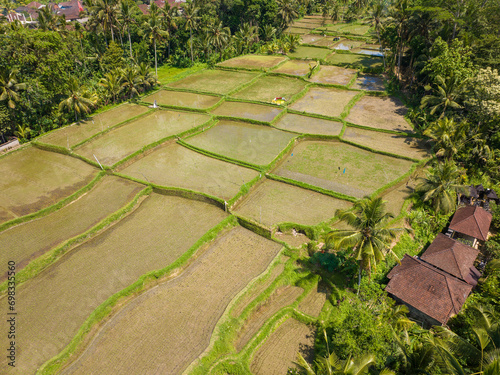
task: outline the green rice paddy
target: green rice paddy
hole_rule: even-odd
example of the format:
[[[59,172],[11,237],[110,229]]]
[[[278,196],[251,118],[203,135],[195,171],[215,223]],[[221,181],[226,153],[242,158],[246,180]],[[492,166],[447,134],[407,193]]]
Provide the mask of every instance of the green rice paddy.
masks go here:
[[[211,112],[217,116],[221,116],[241,118],[254,120],[266,122],[271,122],[282,110],[281,108],[273,106],[268,106],[250,103],[236,102],[224,102],[223,104]]]
[[[201,109],[206,109],[211,107],[218,103],[221,99],[220,97],[199,94],[187,92],[182,92],[165,90],[161,90],[142,99],[144,101],[153,104],[155,101],[159,105],[182,107]]]
[[[304,89],[307,83],[298,79],[275,76],[267,76],[258,79],[249,86],[232,95],[233,98],[240,99],[252,100],[271,103],[276,97],[290,98]]]

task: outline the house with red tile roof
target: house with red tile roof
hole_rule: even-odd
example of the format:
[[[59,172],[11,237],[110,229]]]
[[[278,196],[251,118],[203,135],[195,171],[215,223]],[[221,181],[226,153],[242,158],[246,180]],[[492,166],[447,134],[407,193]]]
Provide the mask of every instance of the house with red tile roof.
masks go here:
[[[477,240],[486,241],[488,236],[489,229],[492,219],[492,214],[481,207],[477,206],[464,206],[457,210],[454,215],[449,226],[449,229],[460,234],[465,238],[471,240],[475,247]]]
[[[398,302],[407,305],[410,311],[410,315],[417,320],[421,321],[425,326],[436,325],[445,325],[452,316],[458,314],[472,290],[473,286],[462,280],[448,273],[443,271],[432,265],[417,258],[405,255],[400,264],[393,268],[387,276],[390,280],[385,290]]]
[[[432,243],[421,256],[420,259],[466,282],[474,287],[481,276],[480,272],[474,267],[474,263],[479,253],[479,250],[464,244],[441,233],[436,236]]]

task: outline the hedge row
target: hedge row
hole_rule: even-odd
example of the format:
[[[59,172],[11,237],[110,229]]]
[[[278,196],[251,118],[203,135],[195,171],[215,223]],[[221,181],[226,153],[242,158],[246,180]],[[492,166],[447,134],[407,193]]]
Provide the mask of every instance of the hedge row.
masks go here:
[[[70,358],[76,351],[81,349],[84,342],[92,328],[110,314],[115,306],[124,299],[137,294],[153,286],[158,283],[158,279],[166,277],[174,271],[178,269],[182,269],[189,265],[189,261],[193,256],[204,244],[209,242],[216,238],[221,231],[227,228],[234,227],[237,223],[233,216],[229,216],[207,232],[188,250],[183,255],[166,267],[160,270],[152,271],[143,275],[135,282],[126,288],[115,294],[110,297],[95,310],[87,319],[69,345],[64,348],[60,353],[42,365],[37,374],[52,374],[58,371]]]
[[[261,236],[270,240],[272,239],[272,235],[270,229],[257,222],[253,220],[236,214],[232,212],[229,212],[234,216],[235,216],[238,221],[239,225]]]
[[[31,214],[25,215],[11,220],[4,223],[0,224],[0,232],[19,224],[39,218],[47,215],[59,209],[80,197],[94,187],[98,181],[107,174],[101,170],[97,175],[90,183],[75,192],[69,196],[60,201],[55,204]]]
[[[71,238],[32,261],[24,268],[16,273],[16,285],[19,285],[34,277],[61,258],[66,253],[71,249],[96,235],[109,226],[114,224],[123,218],[127,214],[135,208],[141,197],[151,194],[151,187],[146,187],[137,194],[130,203],[104,219],[88,230],[81,234]],[[0,295],[7,291],[7,281],[0,284]]]

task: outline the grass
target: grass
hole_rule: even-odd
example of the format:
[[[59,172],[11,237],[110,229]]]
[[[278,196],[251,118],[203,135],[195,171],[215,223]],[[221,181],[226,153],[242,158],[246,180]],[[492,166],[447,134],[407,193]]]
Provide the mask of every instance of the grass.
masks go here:
[[[266,180],[247,195],[233,210],[237,214],[250,218],[268,227],[283,222],[290,222],[307,225],[315,225],[328,220],[334,216],[337,209],[346,209],[352,206],[350,202],[337,199],[315,192],[284,183],[271,180]]]
[[[291,154],[279,166],[274,173],[281,176],[313,185],[329,190],[356,197],[361,198],[390,183],[409,171],[413,162],[374,153],[335,141],[304,141],[295,146]]]
[[[128,175],[136,179],[147,181],[157,185],[182,188],[197,191],[228,200],[237,194],[242,186],[258,176],[258,172],[202,155],[176,144],[171,143],[163,146],[120,171],[121,174]]]
[[[180,92],[164,90],[161,90],[153,94],[143,98],[143,102],[152,103],[156,100],[157,104],[160,105],[182,107],[201,109],[206,109],[211,107],[218,103],[221,99],[220,97],[216,96],[203,95],[189,92]]]
[[[96,169],[80,160],[67,156],[38,149],[34,147],[28,147],[0,158],[0,192],[0,223],[33,213],[41,209],[54,204],[63,198],[70,195],[90,182],[99,173]]]
[[[259,101],[272,103],[274,98],[279,97],[290,98],[304,89],[306,84],[304,81],[298,79],[275,76],[267,76],[259,78],[249,86],[248,86],[232,95],[233,98]]]
[[[231,92],[240,86],[250,81],[256,77],[259,73],[221,70],[204,70],[204,71],[197,73],[191,75],[178,81],[170,83],[168,86],[176,88],[195,90],[203,92],[207,92],[224,95]]]
[[[53,131],[46,135],[37,139],[41,142],[64,147],[72,147],[93,136],[116,125],[129,119],[146,113],[149,109],[144,106],[133,104],[123,104],[94,116],[87,120]]]
[[[306,95],[291,105],[290,108],[298,111],[317,114],[332,117],[340,117],[344,110],[344,109],[358,92],[337,89],[333,88],[317,87],[311,87]]]
[[[256,165],[266,165],[272,162],[273,160],[295,135],[278,130],[271,127],[260,125],[255,125],[241,122],[229,121],[223,120],[213,127],[203,133],[187,139],[186,142],[196,147],[215,153]]]
[[[166,64],[158,68],[158,79],[161,84],[166,84],[169,82],[173,81],[190,74],[197,72],[206,68],[206,64],[196,63],[193,67],[185,68],[179,68],[170,66]]]
[[[274,125],[281,129],[299,133],[308,134],[330,135],[335,136],[340,134],[343,124],[339,122],[323,119],[287,113]]]
[[[272,56],[250,55],[244,55],[227,60],[216,65],[226,67],[238,68],[255,69],[269,69],[277,65],[283,61],[286,60],[286,56]]]
[[[88,230],[105,218],[131,201],[144,186],[112,176],[106,176],[94,188],[75,201],[50,214],[39,219],[30,221],[14,227],[0,233],[0,248],[6,249],[10,248],[10,252],[1,252],[0,261],[6,264],[8,260],[16,261],[16,267],[18,272],[23,268],[33,259],[43,254],[52,248],[73,237]],[[0,280],[5,280],[7,275],[0,275]]]
[[[304,46],[299,46],[296,50],[295,52],[292,52],[288,54],[290,56],[295,58],[306,59],[306,58],[313,59],[323,59],[331,52],[329,49],[323,48],[319,48]]]
[[[94,154],[102,165],[113,165],[127,156],[135,152],[148,145],[174,135],[182,133],[201,125],[210,119],[209,115],[194,113],[169,111],[165,110],[157,110],[148,115],[102,135],[76,148],[75,152],[90,159],[94,159]]]
[[[282,110],[281,108],[273,106],[268,106],[255,104],[251,103],[235,102],[225,102],[215,109],[212,113],[217,116],[222,116],[255,120],[265,122],[271,122]]]
[[[404,117],[407,111],[402,102],[395,98],[382,98],[370,96],[365,96],[354,105],[346,119],[346,121],[359,125],[377,129],[400,132],[412,132],[412,126],[406,121]]]
[[[23,351],[18,352],[16,370],[23,374],[34,373],[38,367],[61,351],[75,335],[80,327],[94,310],[112,295],[133,283],[142,275],[153,270],[162,269],[177,259],[195,243],[197,239],[226,216],[224,212],[216,207],[199,202],[180,198],[154,194],[145,200],[134,212],[102,234],[85,243],[72,251],[57,263],[17,289],[18,298],[16,307],[23,312],[24,322],[30,322],[19,326],[19,345],[23,347]]]

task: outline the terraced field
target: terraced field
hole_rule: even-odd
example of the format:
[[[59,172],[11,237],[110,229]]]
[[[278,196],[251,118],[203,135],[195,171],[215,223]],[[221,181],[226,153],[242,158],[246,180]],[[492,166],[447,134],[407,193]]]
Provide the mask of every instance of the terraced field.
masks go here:
[[[375,96],[368,91],[384,91],[384,77],[360,72],[377,72],[383,65],[380,57],[363,54],[380,52],[366,24],[335,24],[318,16],[307,16],[291,25],[290,31],[300,33],[303,45],[287,55],[243,55],[170,82],[158,91],[139,100],[140,104],[123,104],[79,123],[54,131],[37,139],[38,147],[28,147],[0,157],[0,262],[14,261],[23,278],[17,286],[17,367],[8,367],[6,355],[0,358],[0,374],[138,374],[147,373],[204,375],[235,372],[253,374],[285,374],[299,351],[310,360],[316,332],[313,327],[329,309],[324,307],[331,291],[304,267],[308,230],[327,230],[329,225],[338,228],[334,212],[352,207],[352,201],[378,189],[390,212],[399,214],[416,183],[416,173],[388,188],[419,162],[431,156],[425,144],[413,136],[404,105],[394,98]],[[5,272],[0,270],[0,308],[7,312]],[[94,155],[106,167],[104,172],[82,160],[95,160]],[[8,347],[7,336],[1,336],[0,345]],[[286,98],[279,105],[270,103],[277,97]],[[4,318],[0,331],[9,331]],[[300,315],[307,325],[292,318]],[[153,102],[165,108],[150,108]]]

